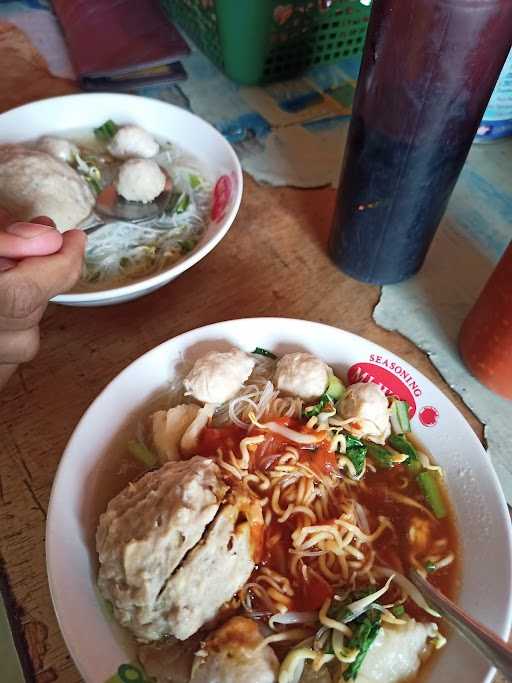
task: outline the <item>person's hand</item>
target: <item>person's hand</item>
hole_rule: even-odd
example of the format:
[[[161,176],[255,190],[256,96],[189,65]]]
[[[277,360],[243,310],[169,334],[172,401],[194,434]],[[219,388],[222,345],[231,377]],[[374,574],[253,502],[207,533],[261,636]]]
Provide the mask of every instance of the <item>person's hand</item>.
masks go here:
[[[6,226],[0,232],[0,387],[4,385],[15,370],[18,364],[32,360],[39,349],[39,323],[50,298],[73,287],[80,274],[84,254],[85,238],[84,232],[76,229],[60,235],[50,218],[38,217],[29,222],[18,222],[6,225],[6,217],[0,215],[0,224]]]

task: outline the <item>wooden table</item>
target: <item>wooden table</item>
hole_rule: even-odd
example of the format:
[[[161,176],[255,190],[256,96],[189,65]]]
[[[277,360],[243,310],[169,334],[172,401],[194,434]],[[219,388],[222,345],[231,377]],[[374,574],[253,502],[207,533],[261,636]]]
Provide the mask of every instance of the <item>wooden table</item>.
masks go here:
[[[0,429],[3,447],[0,452],[0,545],[4,561],[3,574],[11,592],[11,613],[17,615],[17,631],[27,670],[40,683],[76,683],[81,680],[62,640],[54,614],[47,585],[44,551],[45,520],[52,482],[66,441],[84,410],[108,382],[130,362],[159,343],[192,328],[217,321],[241,317],[279,315],[320,321],[360,334],[396,352],[428,376],[459,407],[480,435],[480,426],[441,379],[424,354],[404,338],[379,328],[372,320],[372,310],[379,297],[379,288],[354,282],[336,269],[326,254],[326,241],[335,196],[331,189],[314,190],[278,189],[260,186],[247,177],[243,202],[238,218],[225,239],[209,256],[168,286],[142,299],[118,306],[92,309],[50,305],[41,325],[42,347],[36,361],[21,368],[0,397]]]
[[[49,306],[41,325],[42,345],[36,361],[20,368],[0,397],[0,547],[2,592],[8,597],[8,607],[27,680],[42,683],[76,683],[81,680],[63,641],[53,611],[46,578],[44,545],[46,515],[52,482],[67,440],[86,407],[118,372],[144,352],[170,337],[204,324],[239,317],[280,315],[320,321],[360,334],[392,350],[423,372],[455,403],[481,437],[481,426],[443,381],[424,354],[402,336],[382,330],[372,321],[372,311],[379,297],[379,289],[352,281],[336,269],[326,254],[326,243],[335,197],[331,189],[313,190],[278,189],[260,186],[247,177],[243,202],[238,218],[225,239],[209,256],[168,286],[144,298],[114,307],[90,309]],[[0,111],[45,96],[73,91],[74,84],[51,77],[44,63],[20,31],[0,24],[0,59],[9,65],[0,75]]]

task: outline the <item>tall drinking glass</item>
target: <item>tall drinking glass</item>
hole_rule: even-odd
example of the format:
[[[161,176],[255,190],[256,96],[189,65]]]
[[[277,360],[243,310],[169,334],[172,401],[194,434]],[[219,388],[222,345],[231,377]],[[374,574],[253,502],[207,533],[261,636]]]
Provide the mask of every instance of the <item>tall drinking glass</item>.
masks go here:
[[[487,104],[512,43],[512,0],[374,0],[354,103],[330,241],[330,255],[341,269],[358,280],[381,284],[399,282],[415,274],[420,268],[463,165]]]

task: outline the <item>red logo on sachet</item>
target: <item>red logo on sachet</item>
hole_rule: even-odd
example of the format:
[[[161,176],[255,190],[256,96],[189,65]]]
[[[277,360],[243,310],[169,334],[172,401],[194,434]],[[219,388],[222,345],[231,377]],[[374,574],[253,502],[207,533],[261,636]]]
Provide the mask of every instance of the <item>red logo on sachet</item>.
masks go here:
[[[224,217],[226,210],[231,198],[233,187],[233,181],[231,177],[227,175],[222,175],[217,181],[213,191],[213,198],[211,212],[211,219],[215,222],[220,222]]]
[[[409,406],[409,416],[412,418],[416,412],[416,398],[422,395],[422,390],[409,372],[404,368],[394,361],[390,361],[380,356],[376,356],[370,355],[371,360],[375,359],[382,364],[363,362],[354,364],[348,371],[348,380],[350,384],[358,382],[371,382],[377,384],[384,392],[388,396],[397,396],[399,399],[407,402]],[[381,366],[387,363],[387,368]]]

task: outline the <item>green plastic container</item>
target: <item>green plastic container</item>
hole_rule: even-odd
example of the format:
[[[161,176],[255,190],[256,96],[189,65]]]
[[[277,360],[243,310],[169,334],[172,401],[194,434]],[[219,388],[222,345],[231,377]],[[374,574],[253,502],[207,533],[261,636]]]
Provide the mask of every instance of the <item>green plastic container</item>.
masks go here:
[[[202,51],[233,80],[241,84],[249,85],[295,77],[310,66],[335,62],[344,57],[360,54],[363,48],[370,9],[356,0],[295,0],[287,3],[282,0],[160,0],[161,4],[173,22],[183,29]]]

